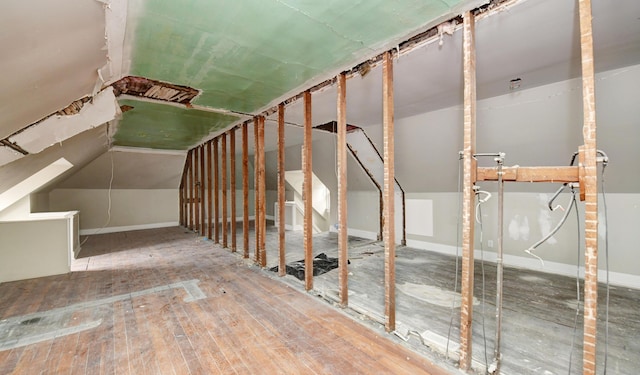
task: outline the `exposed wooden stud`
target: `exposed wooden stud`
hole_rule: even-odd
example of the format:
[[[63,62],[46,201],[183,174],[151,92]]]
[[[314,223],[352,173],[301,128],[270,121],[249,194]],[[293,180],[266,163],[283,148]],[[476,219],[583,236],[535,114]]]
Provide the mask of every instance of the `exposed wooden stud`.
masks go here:
[[[579,174],[578,167],[564,166],[566,167],[503,167],[503,181],[520,182],[551,182],[556,183],[579,182]],[[478,167],[476,173],[475,181],[498,181],[497,167]]]
[[[472,329],[473,307],[474,271],[474,229],[475,207],[474,202],[475,194],[473,189],[476,164],[473,156],[476,152],[476,78],[475,55],[475,16],[469,11],[464,14],[463,21],[463,65],[464,87],[464,125],[463,148],[463,195],[462,218],[462,260],[461,293],[460,346],[460,353],[459,364],[460,368],[466,371],[470,368],[472,355]]]
[[[347,126],[346,109],[346,77],[345,73],[340,73],[337,78],[337,143],[336,147],[337,157],[337,166],[338,172],[337,176],[338,190],[338,238],[339,260],[339,294],[340,304],[345,308],[348,304],[348,249],[347,216],[347,153],[346,130]]]
[[[227,219],[228,215],[227,204],[227,176],[228,172],[227,167],[227,148],[226,133],[224,133],[220,136],[221,138],[221,162],[222,166],[221,171],[222,207],[222,220],[221,224],[222,236],[222,246],[226,248],[228,245],[228,240]]]
[[[236,129],[234,128],[230,130],[230,192],[231,196],[230,200],[231,210],[230,220],[231,228],[231,251],[235,252],[237,248],[236,223],[236,177],[236,145],[235,147],[236,139],[235,135]]]
[[[254,167],[254,221],[255,243],[254,261],[259,264],[260,262],[260,233],[261,225],[259,225],[260,221],[260,212],[259,208],[260,204],[259,183],[258,161],[259,137],[258,133],[259,123],[257,115],[254,119]]]
[[[210,139],[207,143],[206,153],[207,155],[207,203],[207,237],[210,241],[212,238],[212,228],[213,224],[212,205],[212,154],[212,142]]]
[[[313,249],[312,238],[313,234],[312,217],[312,212],[313,208],[312,203],[312,144],[312,109],[311,92],[308,90],[304,92],[304,136],[302,152],[303,188],[302,197],[304,204],[303,236],[305,256],[305,288],[307,291],[313,289]]]
[[[260,256],[259,263],[262,268],[266,267],[267,258],[266,257],[266,179],[265,156],[264,142],[265,130],[265,119],[263,116],[259,116],[258,127],[258,143],[259,147],[258,152],[259,158],[258,168],[259,194],[260,197],[259,202],[260,222],[255,224],[260,226],[259,247]]]
[[[278,152],[277,179],[278,211],[279,225],[278,229],[279,237],[279,266],[278,264],[279,276],[286,276],[286,265],[285,230],[286,221],[285,218],[285,139],[285,109],[284,104],[281,103],[278,107]]]
[[[384,229],[385,261],[385,328],[387,332],[391,332],[395,330],[395,234],[395,186],[394,165],[395,161],[394,154],[394,103],[393,80],[393,62],[391,52],[385,52],[383,59],[383,142],[384,175],[383,179],[384,213]]]
[[[193,161],[195,157],[194,149],[190,150],[191,156],[189,163],[189,209],[189,230],[194,230],[194,199],[195,201],[194,192],[194,174]]]
[[[184,205],[183,207],[184,199],[183,193],[184,181],[184,170],[183,168],[183,173],[181,177],[181,181],[179,187],[179,225],[183,227],[183,223]]]
[[[205,149],[204,145],[199,147],[200,151],[200,203],[200,235],[203,236],[207,235],[205,224],[205,218],[206,214],[205,205]]]
[[[243,258],[249,258],[249,205],[248,201],[249,197],[248,178],[248,124],[245,122],[242,126],[242,178],[243,200]]]
[[[597,300],[598,276],[598,208],[596,126],[595,84],[591,0],[579,0],[580,36],[582,70],[583,112],[584,162],[582,166],[584,170],[585,212],[585,242],[584,319],[583,354],[583,374],[591,375],[596,373]]]
[[[194,150],[194,156],[192,165],[194,170],[194,193],[193,197],[194,213],[194,231],[199,232],[200,228],[199,200],[200,198],[200,178],[199,169],[198,165],[200,157],[200,151],[197,146]]]
[[[214,150],[213,148],[214,167],[213,165],[214,173],[214,213],[213,217],[214,227],[214,243],[219,243],[220,226],[219,215],[219,138],[215,138],[213,144]]]

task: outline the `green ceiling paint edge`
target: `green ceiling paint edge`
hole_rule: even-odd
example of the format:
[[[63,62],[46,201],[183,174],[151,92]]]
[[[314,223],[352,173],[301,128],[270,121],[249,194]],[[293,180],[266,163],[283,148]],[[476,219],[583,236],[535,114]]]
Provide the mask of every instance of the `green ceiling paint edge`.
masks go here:
[[[131,74],[201,89],[203,93],[195,100],[196,104],[242,112],[253,112],[312,79],[329,73],[332,69],[352,63],[357,64],[390,39],[402,37],[446,13],[465,0],[359,0],[296,1],[292,0],[240,0],[228,1],[192,0],[183,1],[165,0],[146,0],[142,7],[143,11],[136,21]]]
[[[154,103],[125,99],[127,100],[119,100],[120,105],[128,105],[134,109],[123,113],[123,118],[119,121],[116,133],[113,138],[115,146],[139,147],[158,149],[186,150],[199,142],[212,131],[222,130],[240,119],[236,116],[229,115]]]

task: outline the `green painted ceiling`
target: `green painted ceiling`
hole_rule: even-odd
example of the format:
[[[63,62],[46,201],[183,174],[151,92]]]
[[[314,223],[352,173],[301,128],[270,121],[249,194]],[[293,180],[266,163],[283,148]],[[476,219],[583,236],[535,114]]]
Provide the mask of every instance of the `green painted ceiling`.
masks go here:
[[[119,104],[133,107],[133,109],[123,113],[123,118],[119,121],[117,131],[114,137],[114,145],[121,146],[150,148],[157,149],[186,150],[196,144],[212,131],[220,130],[232,124],[240,118],[235,116],[178,107],[170,105],[152,103],[141,101],[120,99]]]
[[[249,113],[254,112],[313,78],[329,74],[331,70],[350,64],[354,65],[373,55],[375,50],[391,39],[402,37],[449,11],[452,7],[468,0],[231,0],[224,1],[199,0],[131,0],[129,9],[142,9],[130,14],[128,29],[133,30],[132,63],[130,74],[192,87],[203,91],[194,103],[200,105]]]

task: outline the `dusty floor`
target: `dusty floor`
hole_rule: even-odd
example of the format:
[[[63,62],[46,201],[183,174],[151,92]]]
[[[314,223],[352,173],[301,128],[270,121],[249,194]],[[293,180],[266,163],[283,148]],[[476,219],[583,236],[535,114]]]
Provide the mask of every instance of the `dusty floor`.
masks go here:
[[[503,326],[501,335],[502,369],[503,374],[561,374],[582,372],[582,309],[576,318],[577,295],[575,278],[507,267],[504,272]],[[406,345],[423,352],[425,345],[438,354],[428,354],[455,366],[459,339],[459,293],[454,293],[456,261],[455,257],[408,247],[397,247],[396,264],[397,334],[408,339]],[[606,351],[608,373],[625,374],[636,374],[640,364],[640,290],[614,286],[610,287],[609,340],[605,341],[605,305],[606,287],[601,283],[599,295],[598,358],[597,364],[598,372],[603,371]],[[382,322],[384,314],[384,248],[383,243],[351,237],[349,241],[349,306],[352,311],[374,322]],[[475,261],[475,297],[473,335],[473,356],[476,369],[483,370],[493,359],[495,336],[495,299],[496,269],[493,263]],[[337,301],[338,271],[334,271],[314,277],[314,291],[329,301]],[[321,253],[334,257],[338,256],[337,233],[325,233],[313,236],[314,255]],[[287,262],[303,259],[302,232],[286,231]],[[269,226],[267,230],[267,253],[268,266],[277,265],[278,245],[277,227]],[[283,281],[303,289],[303,283],[292,276],[286,276]],[[421,338],[407,331],[414,331],[421,334]]]

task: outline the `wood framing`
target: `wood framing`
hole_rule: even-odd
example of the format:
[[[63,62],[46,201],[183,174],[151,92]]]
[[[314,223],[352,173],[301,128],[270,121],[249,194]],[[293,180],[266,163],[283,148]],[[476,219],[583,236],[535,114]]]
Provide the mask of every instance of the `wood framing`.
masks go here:
[[[214,208],[213,220],[214,226],[214,243],[219,243],[220,226],[219,223],[219,176],[219,139],[215,137],[213,145],[213,154],[214,164],[213,168],[214,172],[214,202],[213,200]]]
[[[304,135],[302,153],[303,187],[302,197],[304,204],[303,237],[305,257],[305,288],[307,291],[313,289],[313,249],[312,238],[313,234],[312,219],[313,208],[312,203],[312,126],[312,109],[311,92],[308,90],[304,92]]]
[[[205,226],[205,213],[206,215],[205,206],[205,149],[204,145],[199,146],[200,152],[200,194],[199,192],[200,200],[200,235],[206,237],[207,233]]]
[[[242,171],[243,211],[243,258],[249,258],[249,205],[248,201],[249,197],[248,174],[248,124],[245,122],[242,126]]]
[[[385,263],[384,267],[385,271],[385,328],[387,332],[391,332],[395,330],[395,229],[395,204],[394,149],[394,103],[393,80],[393,58],[391,52],[386,52],[383,57],[383,65],[382,69],[383,81],[383,154],[384,163],[383,192],[384,209],[383,211],[384,221],[384,229]]]
[[[200,218],[199,210],[200,188],[200,178],[198,165],[200,157],[200,150],[198,146],[194,150],[194,156],[192,165],[194,172],[194,190],[193,194],[194,218],[194,231],[199,232],[200,228],[199,222]]]
[[[212,227],[213,223],[212,216],[212,170],[212,142],[213,141],[209,140],[206,145],[207,165],[207,210],[207,237],[210,241],[212,238]]]
[[[462,260],[460,338],[460,352],[459,365],[461,369],[466,371],[470,368],[472,355],[472,329],[473,307],[474,271],[474,229],[475,207],[474,202],[475,194],[473,188],[476,163],[473,156],[476,152],[476,77],[475,54],[475,16],[469,11],[464,14],[463,21],[463,65],[464,87],[464,116],[463,157],[463,194],[462,217]]]
[[[260,220],[259,201],[260,197],[259,190],[259,179],[258,166],[259,162],[258,157],[259,142],[258,141],[259,137],[258,132],[259,124],[259,120],[257,116],[253,118],[254,122],[254,194],[254,221],[255,243],[254,261],[259,264],[260,262],[260,253],[259,249],[260,239],[260,230],[261,226],[259,224]]]
[[[265,123],[265,119],[263,116],[259,116],[258,127],[258,176],[259,205],[260,221],[256,223],[256,227],[260,226],[260,235],[258,239],[259,249],[259,263],[262,268],[266,267],[267,258],[266,257],[266,179],[265,156],[264,141]]]
[[[598,270],[598,208],[596,126],[595,84],[592,23],[591,0],[579,0],[580,36],[582,72],[583,110],[583,127],[584,147],[582,168],[584,169],[585,215],[585,239],[584,322],[583,351],[583,374],[591,375],[596,373],[597,294]]]
[[[285,109],[284,104],[281,103],[278,107],[278,146],[277,175],[278,216],[279,222],[278,230],[279,246],[279,259],[278,264],[279,276],[286,276],[286,259],[285,236],[285,227],[286,223],[285,212],[285,131]]]
[[[236,153],[236,140],[235,133],[236,129],[234,128],[229,131],[230,141],[229,140],[230,157],[230,217],[230,221],[231,251],[235,252],[237,248],[236,223]]]
[[[522,167],[517,166],[513,167],[503,167],[503,181],[508,182],[545,182],[558,183],[579,182],[579,172],[578,167]],[[478,167],[476,171],[476,176],[475,181],[498,181],[497,167]]]
[[[194,153],[194,149],[190,150],[191,156],[189,163],[189,184],[188,188],[189,198],[188,200],[189,204],[189,224],[188,229],[193,231],[194,227],[194,199],[195,201],[194,194],[194,175],[193,160],[195,157]]]
[[[228,239],[227,220],[228,216],[227,203],[227,176],[228,172],[227,167],[227,140],[226,133],[224,133],[220,136],[221,140],[221,175],[222,203],[222,216],[221,220],[222,240],[222,246],[226,248],[228,245]]]
[[[337,158],[338,208],[338,239],[339,261],[339,293],[340,305],[344,307],[348,306],[348,244],[347,221],[347,153],[346,130],[347,126],[346,109],[346,77],[345,73],[340,73],[337,78],[337,143],[336,148]]]

